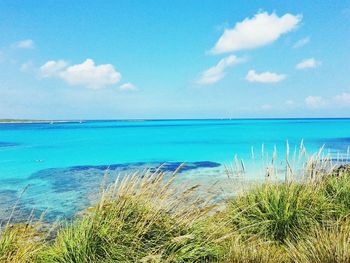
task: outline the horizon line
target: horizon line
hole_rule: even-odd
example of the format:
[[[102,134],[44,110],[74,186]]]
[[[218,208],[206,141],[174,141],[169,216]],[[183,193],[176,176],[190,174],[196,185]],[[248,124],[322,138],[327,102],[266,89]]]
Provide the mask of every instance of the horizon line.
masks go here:
[[[38,122],[79,122],[83,121],[87,122],[96,121],[185,121],[208,120],[303,120],[307,119],[314,120],[340,119],[350,119],[350,117],[260,117],[247,117],[245,118],[132,118],[126,119],[128,118],[114,119],[109,118],[107,119],[27,119],[5,118],[0,118],[0,122],[5,121],[9,122],[12,121],[24,121],[31,122],[29,121]]]

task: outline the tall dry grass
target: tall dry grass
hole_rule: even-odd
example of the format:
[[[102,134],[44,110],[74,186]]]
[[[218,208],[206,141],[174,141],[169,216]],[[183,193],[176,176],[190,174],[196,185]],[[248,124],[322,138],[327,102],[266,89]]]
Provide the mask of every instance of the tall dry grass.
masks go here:
[[[164,180],[165,172],[158,171],[154,173],[147,172],[142,175],[136,174],[117,181],[103,192],[99,203],[82,218],[64,227],[59,232],[53,244],[47,246],[39,256],[42,262],[193,262],[214,260],[219,258],[221,252],[220,247],[216,241],[219,237],[219,227],[213,227],[208,232],[208,227],[204,222],[216,206],[210,204],[209,200],[198,196],[196,192],[198,186],[193,186],[180,190],[173,187],[174,177]]]
[[[296,243],[291,243],[287,246],[289,258],[292,262],[303,263],[335,263],[333,262],[342,263],[346,263],[350,262],[350,221],[347,219],[335,222],[329,226],[324,226],[311,229],[305,238]]]

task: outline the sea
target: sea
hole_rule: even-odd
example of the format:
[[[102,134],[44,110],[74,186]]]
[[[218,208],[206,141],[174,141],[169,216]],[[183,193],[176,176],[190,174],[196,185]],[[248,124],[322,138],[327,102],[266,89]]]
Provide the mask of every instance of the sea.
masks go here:
[[[101,188],[101,183],[106,177],[110,183],[117,177],[122,177],[135,172],[141,173],[160,168],[166,172],[172,173],[184,162],[184,166],[177,175],[180,187],[189,182],[206,186],[217,184],[227,186],[228,176],[227,169],[241,171],[241,180],[260,180],[263,176],[264,166],[273,159],[285,159],[287,150],[290,156],[300,151],[302,145],[310,155],[323,147],[323,152],[335,159],[340,158],[344,161],[348,161],[350,141],[350,119],[211,119],[207,120],[111,120],[41,123],[0,123],[0,220],[4,221],[11,214],[16,220],[23,220],[32,213],[36,216],[45,215],[46,220],[69,219],[93,203]],[[236,187],[226,187],[225,193],[236,192]]]

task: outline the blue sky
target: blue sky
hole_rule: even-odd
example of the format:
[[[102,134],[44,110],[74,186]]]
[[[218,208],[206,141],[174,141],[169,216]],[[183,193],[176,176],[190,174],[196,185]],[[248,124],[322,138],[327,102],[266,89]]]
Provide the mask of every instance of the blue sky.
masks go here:
[[[0,0],[0,118],[69,119],[185,118],[318,117],[350,117],[350,1],[252,1],[202,0],[96,1],[34,1]]]

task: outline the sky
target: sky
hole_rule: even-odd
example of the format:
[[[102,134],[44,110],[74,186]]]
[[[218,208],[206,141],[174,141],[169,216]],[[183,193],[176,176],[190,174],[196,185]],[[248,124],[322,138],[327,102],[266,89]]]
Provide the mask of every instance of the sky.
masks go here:
[[[167,0],[70,1],[0,0],[0,118],[43,119],[129,119],[208,118],[263,118],[350,117],[350,0],[287,1]]]

